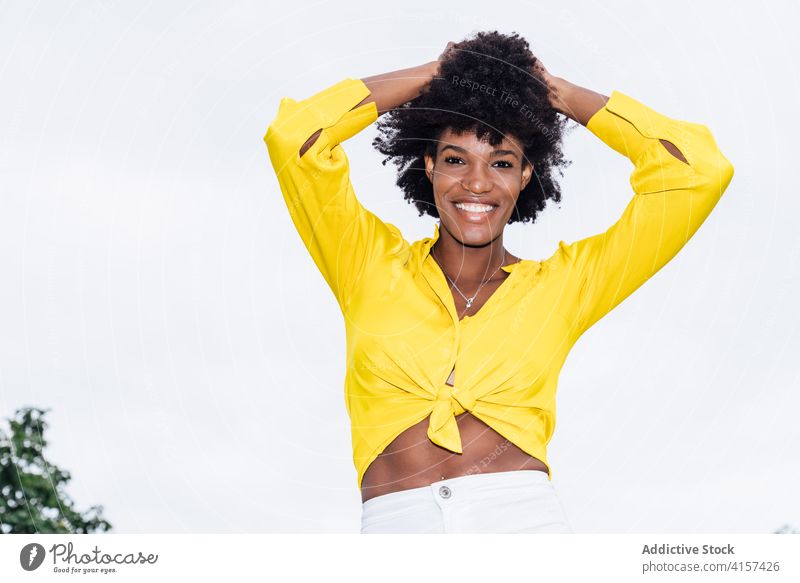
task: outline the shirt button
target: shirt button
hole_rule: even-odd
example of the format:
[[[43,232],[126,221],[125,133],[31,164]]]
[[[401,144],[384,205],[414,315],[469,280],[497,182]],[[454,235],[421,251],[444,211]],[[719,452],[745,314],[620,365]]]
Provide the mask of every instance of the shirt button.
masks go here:
[[[450,497],[452,493],[449,487],[445,486],[441,486],[439,489],[439,494],[441,497],[446,499]]]

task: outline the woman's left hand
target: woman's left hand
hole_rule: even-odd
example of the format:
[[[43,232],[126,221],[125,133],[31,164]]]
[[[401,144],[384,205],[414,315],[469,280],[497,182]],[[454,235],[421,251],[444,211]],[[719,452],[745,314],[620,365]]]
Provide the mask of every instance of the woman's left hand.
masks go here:
[[[560,107],[560,101],[556,84],[556,78],[550,74],[540,59],[536,58],[533,68],[533,74],[544,82],[548,89],[548,96],[551,106],[558,111],[561,111]]]
[[[533,75],[542,80],[548,86],[548,100],[555,111],[585,126],[594,114],[605,105],[609,97],[574,84],[563,78],[555,76],[549,73],[541,61],[537,58],[533,66]]]

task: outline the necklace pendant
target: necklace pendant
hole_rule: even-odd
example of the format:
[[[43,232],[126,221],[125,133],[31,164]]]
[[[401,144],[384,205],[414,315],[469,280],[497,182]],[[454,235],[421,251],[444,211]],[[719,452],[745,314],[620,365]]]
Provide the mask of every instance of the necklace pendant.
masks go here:
[[[471,307],[473,300],[473,298],[469,298],[471,299],[467,299],[466,305],[466,309],[468,309]]]

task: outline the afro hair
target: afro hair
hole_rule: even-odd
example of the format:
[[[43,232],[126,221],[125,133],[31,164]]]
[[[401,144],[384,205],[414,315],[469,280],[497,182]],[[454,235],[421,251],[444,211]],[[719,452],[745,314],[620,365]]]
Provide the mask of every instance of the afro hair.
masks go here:
[[[567,122],[566,118],[560,118],[548,99],[548,87],[536,68],[537,60],[530,50],[528,42],[516,33],[505,35],[496,31],[476,33],[451,47],[440,63],[439,75],[430,81],[418,97],[386,113],[377,123],[378,133],[372,144],[384,156],[383,165],[391,160],[398,168],[397,184],[404,193],[404,198],[416,205],[420,216],[424,214],[439,218],[432,185],[425,172],[424,154],[435,156],[437,144],[443,132],[449,128],[455,133],[474,132],[477,138],[496,146],[509,134],[517,139],[523,147],[524,156],[534,169],[533,178],[522,191],[508,222],[535,222],[538,213],[544,209],[548,198],[560,203],[561,197],[560,188],[553,175],[556,171],[563,177],[562,169],[571,163],[563,157],[561,144]]]

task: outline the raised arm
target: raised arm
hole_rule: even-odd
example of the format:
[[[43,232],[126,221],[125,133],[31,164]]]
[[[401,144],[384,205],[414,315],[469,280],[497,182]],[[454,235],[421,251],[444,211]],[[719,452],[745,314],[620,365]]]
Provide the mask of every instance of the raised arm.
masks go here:
[[[634,194],[618,221],[605,232],[568,244],[560,240],[559,248],[563,261],[568,264],[580,290],[579,312],[576,317],[576,332],[579,336],[643,284],[676,255],[710,214],[732,179],[733,167],[720,150],[707,126],[669,118],[617,90],[608,97],[544,73],[551,90],[551,102],[558,111],[583,125],[614,150],[629,158],[634,166],[630,181]]]
[[[368,77],[360,79],[370,91],[370,95],[360,102],[356,107],[374,102],[376,106],[378,116],[416,98],[433,77],[438,74],[440,62],[454,44],[451,40],[437,60],[413,67]],[[300,151],[301,156],[316,140],[322,130],[318,130],[305,142]]]
[[[563,78],[552,76],[540,65],[542,71],[551,89],[550,96],[550,102],[557,111],[586,127],[591,117],[605,105],[609,97],[572,83]],[[683,162],[687,162],[685,158],[675,145],[662,138],[660,141],[671,154]]]
[[[287,97],[281,99],[277,115],[268,127],[264,140],[286,204],[293,222],[303,242],[343,310],[347,307],[349,299],[361,275],[374,257],[399,249],[405,241],[396,226],[384,222],[360,204],[354,193],[350,178],[348,160],[340,144],[374,122],[380,114],[415,98],[438,70],[438,60],[424,65],[362,79],[347,78],[303,100],[297,101]]]

